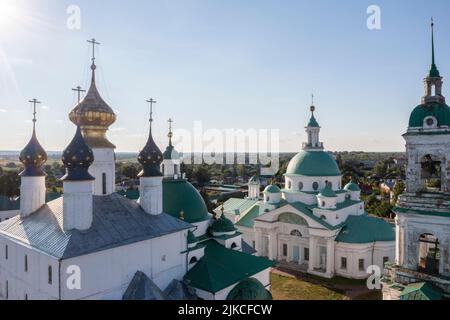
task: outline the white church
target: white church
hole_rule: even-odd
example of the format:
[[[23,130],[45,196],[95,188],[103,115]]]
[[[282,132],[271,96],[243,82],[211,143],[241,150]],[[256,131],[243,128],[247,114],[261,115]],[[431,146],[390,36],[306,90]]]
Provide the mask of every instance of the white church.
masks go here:
[[[364,209],[364,203],[360,198],[360,190],[358,185],[352,182],[343,187],[341,173],[333,156],[324,151],[324,144],[319,140],[320,127],[314,115],[315,107],[311,106],[312,115],[306,127],[307,140],[302,149],[290,162],[285,175],[285,188],[281,189],[273,184],[266,187],[261,196],[259,177],[250,178],[248,199],[229,199],[224,205],[226,217],[234,221],[239,231],[243,233],[244,241],[253,244],[258,256],[265,257],[277,261],[283,265],[326,278],[337,276],[359,279],[368,277],[367,268],[372,265],[379,266],[382,270],[384,263],[395,260],[395,235],[393,226],[381,219],[367,215]]]
[[[32,138],[19,157],[24,167],[21,177],[20,209],[17,215],[0,223],[0,300],[76,300],[80,299],[127,300],[192,300],[196,299],[217,300],[258,300],[271,299],[270,286],[270,272],[273,262],[253,255],[250,246],[243,241],[242,235],[223,214],[220,218],[208,212],[200,193],[180,174],[180,159],[171,142],[172,133],[169,134],[169,145],[164,155],[153,140],[151,126],[153,120],[151,115],[149,140],[137,158],[143,168],[140,177],[140,199],[138,203],[115,193],[115,147],[106,137],[107,130],[116,120],[116,114],[101,97],[96,86],[95,75],[96,65],[93,57],[91,85],[84,99],[79,102],[70,114],[70,119],[76,126],[76,134],[61,156],[67,172],[63,179],[64,194],[61,198],[45,203],[46,177],[42,168],[48,157],[37,138],[34,118]]]
[[[420,104],[411,113],[407,131],[403,136],[406,142],[407,163],[406,182],[406,191],[399,198],[395,211],[396,215],[396,257],[395,262],[387,266],[383,280],[383,299],[388,300],[437,300],[450,298],[450,138],[450,108],[446,103],[442,90],[443,79],[435,63],[434,36],[434,24],[432,24],[432,61],[431,68],[424,80],[425,93]]]

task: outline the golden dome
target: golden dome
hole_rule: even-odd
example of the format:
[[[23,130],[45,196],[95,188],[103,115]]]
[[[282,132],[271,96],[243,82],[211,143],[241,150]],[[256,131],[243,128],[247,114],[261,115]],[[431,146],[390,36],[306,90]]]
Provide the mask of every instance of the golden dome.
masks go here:
[[[95,80],[95,64],[92,67],[92,80],[91,85],[85,97],[69,114],[69,118],[73,123],[81,128],[86,143],[92,148],[116,148],[113,144],[109,142],[106,136],[106,132],[111,125],[116,121],[116,115],[112,109],[101,97],[96,87]]]

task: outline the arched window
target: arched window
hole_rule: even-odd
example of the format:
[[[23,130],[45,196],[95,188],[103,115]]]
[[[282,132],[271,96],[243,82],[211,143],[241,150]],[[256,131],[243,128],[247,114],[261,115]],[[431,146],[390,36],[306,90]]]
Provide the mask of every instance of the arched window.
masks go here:
[[[165,169],[165,165],[163,163],[161,166],[161,171],[164,176]]]
[[[314,191],[317,191],[319,189],[319,185],[318,182],[314,182],[312,186]]]
[[[102,173],[102,191],[103,195],[106,195],[107,194],[106,179],[106,173]]]
[[[231,249],[233,249],[237,248],[237,244],[233,242],[231,246]]]
[[[441,190],[441,162],[434,156],[429,154],[423,157],[421,161],[421,178],[423,186],[426,191],[435,192]]]
[[[298,183],[298,188],[300,191],[303,190],[304,185],[303,184],[301,181]]]
[[[288,181],[288,189],[292,189],[292,182],[290,181]]]
[[[325,207],[326,205],[325,201],[322,201],[322,207]]]
[[[290,234],[291,236],[302,237],[302,235],[300,231],[298,230],[292,230]]]
[[[330,188],[333,188],[333,184],[330,180],[327,184]]]
[[[189,262],[189,264],[193,264],[198,262],[197,258],[196,257],[192,257]]]
[[[440,255],[439,248],[439,241],[437,237],[431,234],[422,234],[419,239],[419,261],[418,270],[424,272],[432,274],[439,274],[439,259]]]
[[[350,200],[351,199],[351,195],[350,194],[346,194],[345,198],[346,200]]]
[[[326,216],[324,215],[323,215],[319,218],[322,220],[326,220]]]

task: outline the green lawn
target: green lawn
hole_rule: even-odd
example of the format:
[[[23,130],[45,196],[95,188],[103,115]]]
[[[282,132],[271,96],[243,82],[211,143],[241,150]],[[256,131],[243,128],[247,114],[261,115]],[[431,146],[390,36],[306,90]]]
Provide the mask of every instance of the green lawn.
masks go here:
[[[271,279],[272,283],[271,290],[274,300],[342,300],[345,296],[341,294],[326,288],[322,286],[299,280],[295,278],[287,277],[275,274],[271,274]]]

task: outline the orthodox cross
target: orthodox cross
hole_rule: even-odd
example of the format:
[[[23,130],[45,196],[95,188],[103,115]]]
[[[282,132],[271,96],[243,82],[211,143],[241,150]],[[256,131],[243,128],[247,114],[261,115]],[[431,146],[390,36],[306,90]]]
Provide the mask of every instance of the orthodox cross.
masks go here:
[[[80,103],[81,99],[81,94],[82,92],[86,92],[86,90],[84,90],[80,87],[82,86],[77,86],[76,88],[72,88],[72,91],[76,91],[78,95],[78,104]]]
[[[145,102],[148,102],[150,105],[150,130],[152,129],[153,115],[153,104],[155,104],[158,102],[152,98],[150,98],[150,99]]]
[[[94,38],[90,40],[87,40],[88,43],[92,44],[92,63],[95,64],[95,47],[96,45],[100,45],[100,43],[96,41],[96,39]]]
[[[172,121],[171,117],[168,121],[169,125],[169,132],[168,136],[170,140],[170,143],[172,143],[171,139],[173,135],[172,130],[173,119]]]
[[[35,130],[35,126],[37,119],[36,120],[37,109],[37,105],[41,103],[41,102],[34,98],[35,99],[28,101],[33,104],[33,130]]]

